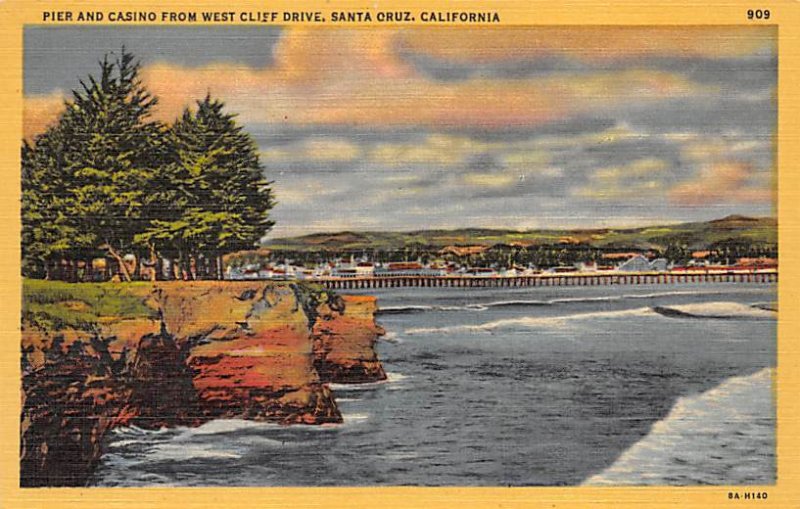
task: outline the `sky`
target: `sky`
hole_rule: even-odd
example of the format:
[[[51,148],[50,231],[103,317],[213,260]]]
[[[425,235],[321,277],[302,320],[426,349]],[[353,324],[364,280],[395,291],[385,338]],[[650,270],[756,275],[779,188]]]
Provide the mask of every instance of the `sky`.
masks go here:
[[[714,219],[731,214],[774,216],[777,59],[775,27],[395,27],[387,28],[289,27],[27,26],[24,35],[24,137],[31,138],[51,124],[81,79],[98,71],[97,62],[108,52],[118,53],[123,45],[141,60],[144,85],[160,99],[155,117],[168,123],[208,93],[223,100],[257,142],[262,164],[276,194],[273,237],[328,231],[490,227],[514,229],[620,227]]]

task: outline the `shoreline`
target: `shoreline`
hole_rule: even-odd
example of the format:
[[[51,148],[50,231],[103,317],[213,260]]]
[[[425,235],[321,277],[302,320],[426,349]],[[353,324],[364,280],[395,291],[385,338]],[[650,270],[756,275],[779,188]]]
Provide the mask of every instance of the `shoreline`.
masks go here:
[[[234,418],[280,424],[318,425],[343,422],[330,383],[356,384],[381,380],[387,378],[374,347],[383,330],[375,323],[376,298],[365,296],[340,296],[302,284],[250,283],[235,284],[205,281],[179,284],[131,285],[76,285],[68,283],[30,283],[24,288],[22,342],[21,486],[85,486],[103,453],[103,436],[114,428],[133,425],[146,429],[182,426],[195,427],[214,420]]]

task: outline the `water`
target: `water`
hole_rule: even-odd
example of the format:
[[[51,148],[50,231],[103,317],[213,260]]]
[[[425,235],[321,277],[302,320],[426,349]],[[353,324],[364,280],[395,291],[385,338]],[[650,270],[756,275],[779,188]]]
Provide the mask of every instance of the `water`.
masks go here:
[[[111,433],[95,483],[106,486],[167,485],[283,486],[370,485],[576,485],[588,482],[599,484],[757,484],[774,482],[774,412],[768,368],[776,366],[776,314],[766,309],[776,300],[775,285],[700,284],[673,286],[626,286],[499,289],[392,289],[367,291],[379,296],[380,322],[389,332],[377,347],[389,376],[388,382],[355,386],[332,386],[346,423],[334,426],[283,426],[234,420],[214,421],[195,429],[184,428],[147,432],[132,427]]]
[[[647,436],[625,452],[607,469],[586,481],[587,485],[620,485],[719,484],[721,480],[734,479],[736,484],[773,484],[775,480],[775,422],[770,393],[774,370],[766,368],[752,375],[728,379],[719,386],[697,396],[680,398],[666,418],[655,423]]]

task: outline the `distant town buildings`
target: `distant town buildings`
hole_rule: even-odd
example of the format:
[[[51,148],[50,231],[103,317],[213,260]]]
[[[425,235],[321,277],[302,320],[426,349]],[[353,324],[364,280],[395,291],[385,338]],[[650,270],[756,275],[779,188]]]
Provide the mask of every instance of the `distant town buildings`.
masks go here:
[[[417,277],[466,277],[473,278],[496,277],[520,277],[551,274],[588,274],[693,272],[702,271],[710,273],[732,271],[775,271],[778,261],[773,258],[741,258],[729,265],[713,264],[708,261],[712,252],[691,252],[691,259],[682,264],[675,264],[662,257],[658,257],[652,252],[638,252],[632,251],[603,253],[597,261],[583,261],[561,266],[539,268],[532,265],[524,266],[474,266],[447,260],[456,257],[467,260],[486,252],[486,246],[449,246],[437,252],[442,258],[424,263],[420,260],[414,261],[381,263],[372,261],[365,255],[357,259],[353,256],[337,259],[310,267],[285,260],[280,263],[248,264],[240,266],[227,266],[226,279],[322,280],[335,279],[358,279],[379,278],[383,279]]]

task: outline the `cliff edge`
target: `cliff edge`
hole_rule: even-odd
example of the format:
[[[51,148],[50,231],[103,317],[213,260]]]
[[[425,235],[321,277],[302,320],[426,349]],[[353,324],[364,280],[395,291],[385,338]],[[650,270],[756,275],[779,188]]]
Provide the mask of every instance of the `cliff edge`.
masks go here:
[[[323,424],[343,421],[328,383],[359,383],[383,380],[386,376],[373,347],[382,330],[375,322],[376,298],[365,296],[338,296],[314,286],[295,283],[248,282],[176,282],[133,284],[70,284],[27,280],[24,287],[22,346],[21,486],[81,486],[90,483],[93,469],[102,454],[102,436],[115,426],[132,425],[151,429],[181,425],[196,426],[215,418],[237,418],[289,424]]]

